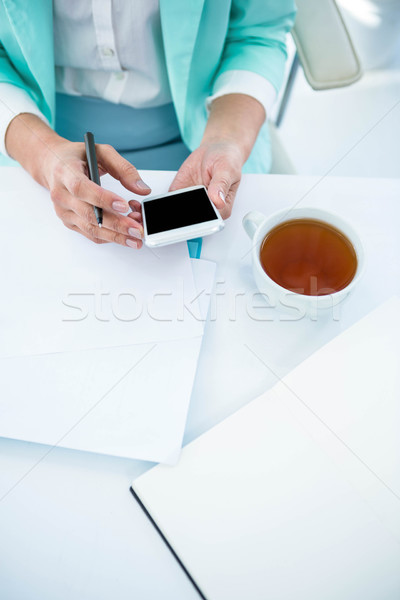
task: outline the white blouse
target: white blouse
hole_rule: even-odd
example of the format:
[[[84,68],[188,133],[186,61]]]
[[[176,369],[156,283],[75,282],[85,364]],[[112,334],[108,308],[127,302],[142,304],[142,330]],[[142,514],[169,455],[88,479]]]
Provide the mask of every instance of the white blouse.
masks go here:
[[[92,96],[138,108],[159,106],[172,101],[167,74],[161,28],[161,23],[158,0],[54,0],[54,39],[56,74],[56,90],[63,93]]]
[[[54,39],[56,90],[61,93],[96,97],[137,108],[154,107],[172,102],[168,79],[162,36],[159,0],[53,0],[54,14]],[[214,96],[207,98],[207,108],[214,98],[230,93],[245,93],[256,98],[264,106],[267,116],[275,99],[276,93],[272,84],[258,74],[247,71],[232,70],[223,73],[216,82]],[[0,83],[0,152],[7,154],[5,148],[5,136],[8,125],[16,115],[26,112],[33,113],[48,122],[26,91],[7,83]]]

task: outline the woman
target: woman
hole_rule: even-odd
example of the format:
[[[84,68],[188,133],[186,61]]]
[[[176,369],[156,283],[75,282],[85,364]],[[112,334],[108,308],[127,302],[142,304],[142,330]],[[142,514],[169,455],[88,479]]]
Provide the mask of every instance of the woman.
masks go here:
[[[267,172],[270,160],[266,117],[281,83],[285,59],[285,35],[294,22],[294,0],[152,0],[43,0],[39,2],[0,0],[0,151],[19,162],[35,180],[50,190],[56,212],[66,226],[99,243],[110,241],[140,249],[142,233],[140,204],[134,200],[128,202],[88,181],[86,173],[83,132],[92,129],[96,138],[99,165],[102,173],[108,172],[134,194],[147,195],[151,190],[139,177],[137,168],[161,168],[179,170],[170,189],[205,184],[212,200],[224,218],[229,217],[244,165],[247,172]],[[96,227],[92,205],[104,208],[103,228]]]

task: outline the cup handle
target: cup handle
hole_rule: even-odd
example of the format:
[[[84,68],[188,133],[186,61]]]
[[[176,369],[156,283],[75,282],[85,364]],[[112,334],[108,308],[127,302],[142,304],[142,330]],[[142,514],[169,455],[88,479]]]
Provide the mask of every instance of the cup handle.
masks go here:
[[[261,213],[257,211],[251,211],[245,215],[242,221],[243,226],[248,236],[253,239],[255,233],[258,228],[265,220],[265,216]]]

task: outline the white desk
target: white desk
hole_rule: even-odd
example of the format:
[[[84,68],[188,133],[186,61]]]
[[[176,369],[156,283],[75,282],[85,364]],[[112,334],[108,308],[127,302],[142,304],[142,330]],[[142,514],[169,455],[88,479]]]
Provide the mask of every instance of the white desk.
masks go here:
[[[0,497],[23,477],[0,503],[0,597],[5,600],[68,599],[97,600],[128,597],[142,600],[198,598],[196,594],[147,520],[138,518],[139,510],[128,491],[131,481],[151,465],[144,463],[54,448],[46,457],[47,447],[0,438]],[[400,180],[324,179],[302,200],[302,205],[319,205],[339,213],[353,222],[365,245],[367,268],[364,278],[352,296],[341,307],[336,321],[329,317],[315,321],[283,321],[269,308],[252,309],[253,320],[248,315],[254,289],[250,268],[249,241],[241,227],[241,219],[248,210],[256,208],[267,213],[295,203],[317,183],[318,178],[248,176],[243,179],[233,216],[222,233],[204,240],[202,258],[218,261],[217,292],[225,290],[225,295],[214,297],[217,318],[207,325],[186,431],[186,443],[233,412],[276,382],[276,376],[282,376],[327,341],[394,293],[400,294]],[[32,402],[40,390],[32,390]],[[236,292],[236,311],[232,306]],[[147,174],[149,182],[155,174]]]

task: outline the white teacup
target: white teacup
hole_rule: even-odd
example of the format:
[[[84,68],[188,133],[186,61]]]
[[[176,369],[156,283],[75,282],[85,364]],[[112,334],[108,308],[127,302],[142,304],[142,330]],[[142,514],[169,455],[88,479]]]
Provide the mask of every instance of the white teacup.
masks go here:
[[[261,294],[266,296],[266,300],[273,306],[286,311],[295,309],[302,314],[315,315],[318,309],[329,309],[341,302],[354,288],[361,276],[364,266],[364,254],[361,242],[357,234],[349,224],[338,216],[327,211],[310,207],[280,210],[267,217],[257,211],[248,212],[243,219],[243,227],[252,241],[252,254],[253,272],[256,284]],[[329,224],[343,233],[353,245],[357,258],[357,266],[355,275],[346,287],[333,293],[319,296],[312,296],[293,292],[281,286],[269,277],[262,267],[260,260],[260,247],[268,232],[277,225],[287,220],[306,218],[316,219]]]

